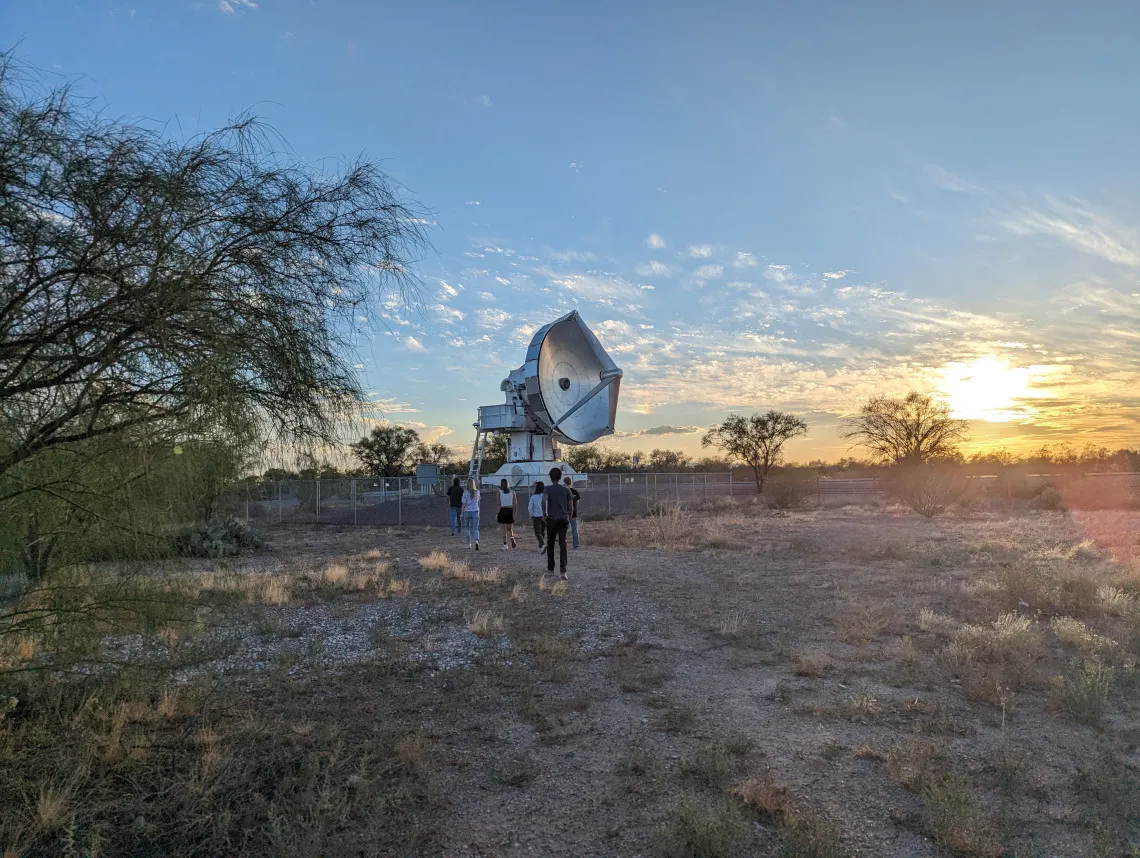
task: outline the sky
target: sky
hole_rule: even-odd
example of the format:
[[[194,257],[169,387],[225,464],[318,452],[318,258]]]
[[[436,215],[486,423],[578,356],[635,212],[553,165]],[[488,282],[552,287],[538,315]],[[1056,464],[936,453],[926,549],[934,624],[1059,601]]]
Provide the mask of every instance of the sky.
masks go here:
[[[1024,451],[1058,441],[1140,447],[1140,101],[1140,5],[1131,3],[1007,2],[914,3],[592,2],[375,3],[322,0],[62,2],[0,3],[0,43],[40,69],[68,78],[109,113],[187,138],[250,108],[279,130],[298,158],[324,168],[360,156],[376,161],[428,210],[433,250],[417,262],[423,300],[410,307],[391,302],[360,340],[358,369],[377,413],[459,449],[470,446],[477,406],[502,402],[499,383],[522,359],[534,329],[576,307],[624,372],[614,446],[630,451],[666,447],[699,454],[701,432],[731,411],[789,410],[807,419],[810,433],[787,447],[795,461],[857,454],[840,435],[840,420],[871,396],[919,390],[942,396],[969,425],[973,447]]]

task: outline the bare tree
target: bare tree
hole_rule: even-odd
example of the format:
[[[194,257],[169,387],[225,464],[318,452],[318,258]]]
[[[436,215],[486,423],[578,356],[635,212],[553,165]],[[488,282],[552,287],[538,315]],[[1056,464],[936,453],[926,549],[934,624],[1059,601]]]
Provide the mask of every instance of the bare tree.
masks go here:
[[[199,437],[219,432],[325,441],[335,438],[335,422],[358,402],[360,390],[350,361],[352,332],[384,296],[414,296],[413,257],[426,245],[422,216],[375,165],[360,160],[330,172],[288,159],[275,150],[264,128],[250,116],[185,143],[170,141],[160,132],[93,114],[64,87],[46,88],[0,54],[0,475],[45,452],[108,436],[125,440]]]
[[[660,449],[653,449],[650,454],[648,462],[648,469],[653,472],[662,473],[671,473],[686,469],[690,466],[690,459],[679,451]]]
[[[780,461],[785,443],[792,438],[806,434],[807,423],[795,415],[773,410],[760,414],[754,414],[750,418],[731,413],[721,425],[709,430],[702,438],[702,447],[717,447],[730,458],[745,462],[753,471],[757,493],[762,493],[766,479],[772,467]]]
[[[926,395],[911,391],[905,398],[874,397],[864,404],[857,415],[845,419],[847,430],[843,435],[869,450],[880,459],[889,463],[913,465],[956,456],[958,444],[966,438],[967,422],[951,417],[949,405]]]

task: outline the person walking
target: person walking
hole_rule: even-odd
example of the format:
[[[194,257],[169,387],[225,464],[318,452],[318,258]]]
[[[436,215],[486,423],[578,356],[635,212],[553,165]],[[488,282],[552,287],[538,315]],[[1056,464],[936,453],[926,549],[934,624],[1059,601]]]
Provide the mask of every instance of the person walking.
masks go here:
[[[534,532],[538,542],[538,553],[542,554],[545,550],[545,522],[542,505],[544,489],[544,482],[536,481],[533,491],[528,503],[528,513],[531,518]]]
[[[573,507],[571,512],[570,523],[570,527],[573,549],[577,550],[579,547],[578,522],[578,510],[580,499],[580,495],[578,491],[573,488],[573,479],[568,476],[564,478],[564,484],[569,490],[572,496]]]
[[[452,536],[460,535],[462,528],[463,490],[459,476],[455,476],[447,491],[449,503],[449,525]]]
[[[547,571],[553,573],[555,568],[554,561],[554,546],[557,538],[559,549],[560,580],[567,580],[567,553],[566,538],[572,510],[573,500],[569,490],[561,483],[562,473],[560,468],[552,468],[549,473],[551,484],[544,489],[542,505],[547,526],[546,535]]]
[[[500,483],[499,496],[500,504],[497,519],[503,540],[502,551],[517,547],[513,527],[518,500],[515,492],[510,486],[508,480],[504,478]]]
[[[466,545],[468,549],[479,550],[480,493],[475,480],[472,478],[467,480],[467,487],[461,497],[463,515],[466,531]]]

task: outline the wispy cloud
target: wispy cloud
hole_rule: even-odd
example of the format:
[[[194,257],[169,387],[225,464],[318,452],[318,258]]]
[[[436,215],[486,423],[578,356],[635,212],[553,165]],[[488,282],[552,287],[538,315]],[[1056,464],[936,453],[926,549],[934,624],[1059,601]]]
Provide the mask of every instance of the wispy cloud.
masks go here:
[[[470,206],[481,206],[481,200],[469,200],[465,202],[465,205]]]
[[[254,9],[258,8],[258,4],[252,0],[218,0],[218,6],[219,10],[226,14],[234,14],[239,8],[250,9]]]
[[[756,257],[751,253],[742,251],[738,251],[733,265],[737,268],[744,268],[755,267],[758,263]]]
[[[825,280],[839,280],[845,278],[850,272],[846,270],[839,270],[841,271],[825,272],[823,276]]]
[[[656,260],[647,263],[639,264],[635,269],[639,276],[645,276],[668,277],[672,276],[672,270],[669,265]]]
[[[700,267],[693,272],[694,278],[698,280],[710,280],[720,278],[723,274],[724,269],[722,265],[716,264],[708,264]]]
[[[1097,256],[1111,262],[1132,267],[1140,267],[1140,241],[1135,231],[1126,228],[1109,215],[1096,211],[1088,204],[1079,200],[1065,201],[1046,196],[1047,211],[1024,206],[1001,219],[1001,224],[1013,233],[1021,235],[1046,235],[1088,254]]]
[[[491,329],[497,329],[502,327],[511,319],[511,314],[499,308],[480,308],[476,313],[477,325],[482,328]]]
[[[695,258],[707,258],[711,256],[713,252],[713,248],[711,245],[703,244],[701,245],[693,245],[689,246],[688,251],[689,256]]]
[[[685,435],[698,433],[704,431],[702,427],[694,426],[684,426],[662,425],[640,430],[620,432],[615,432],[615,437],[622,438],[632,438],[650,436]]]
[[[648,247],[655,249],[660,249],[665,247],[666,243],[663,237],[656,233],[652,233],[646,238],[645,242]]]
[[[923,170],[932,184],[942,189],[958,193],[977,195],[985,195],[990,193],[989,188],[982,184],[963,177],[936,165],[931,164],[925,166]]]
[[[404,338],[405,347],[410,351],[420,352],[426,350],[422,342],[414,336],[409,335]]]
[[[441,289],[444,294],[451,297],[456,297],[459,293],[458,289],[452,286],[446,281],[441,279],[440,282]]]

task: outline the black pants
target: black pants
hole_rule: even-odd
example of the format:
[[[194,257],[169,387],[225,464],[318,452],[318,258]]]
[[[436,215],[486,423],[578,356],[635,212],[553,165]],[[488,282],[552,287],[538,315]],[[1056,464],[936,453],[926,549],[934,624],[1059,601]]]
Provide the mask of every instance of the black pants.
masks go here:
[[[567,545],[566,541],[569,524],[568,519],[548,519],[546,534],[547,570],[552,573],[555,569],[554,556],[555,539],[557,539],[559,548],[560,572],[565,574],[567,567]]]
[[[545,546],[546,523],[542,517],[532,517],[532,521],[535,535],[538,541],[540,548]]]

